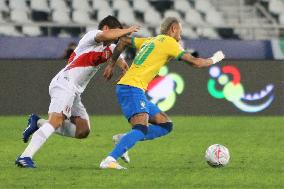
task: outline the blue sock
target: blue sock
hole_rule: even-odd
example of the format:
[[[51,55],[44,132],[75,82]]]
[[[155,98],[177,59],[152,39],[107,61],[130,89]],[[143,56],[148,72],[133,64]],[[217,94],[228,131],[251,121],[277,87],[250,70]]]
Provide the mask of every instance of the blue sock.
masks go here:
[[[115,147],[111,153],[108,155],[111,156],[116,160],[120,157],[128,150],[133,147],[136,143],[136,142],[141,140],[146,137],[144,136],[148,133],[147,132],[148,129],[146,125],[142,125],[138,124],[134,126],[133,126],[132,130],[125,135]]]
[[[149,126],[148,127],[148,131],[147,135],[141,140],[150,140],[166,135],[172,131],[173,124],[170,122],[166,122],[168,123],[162,123],[157,125],[153,125],[153,124]]]

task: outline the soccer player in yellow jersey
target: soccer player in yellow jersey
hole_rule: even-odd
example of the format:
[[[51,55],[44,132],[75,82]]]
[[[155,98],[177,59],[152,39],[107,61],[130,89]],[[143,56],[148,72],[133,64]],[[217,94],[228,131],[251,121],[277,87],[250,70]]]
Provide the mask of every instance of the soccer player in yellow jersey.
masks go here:
[[[161,34],[152,38],[133,38],[125,37],[121,38],[119,43],[115,49],[113,55],[112,60],[105,69],[104,75],[108,80],[112,75],[114,65],[120,54],[128,44],[137,49],[137,54],[130,68],[120,80],[117,84],[116,89],[116,94],[123,113],[132,126],[132,130],[121,137],[114,149],[101,163],[100,167],[104,169],[108,168],[119,169],[126,169],[117,163],[117,159],[134,146],[139,141],[154,139],[165,135],[171,132],[173,127],[173,124],[167,115],[163,112],[154,104],[147,99],[145,94],[148,84],[158,73],[161,67],[172,59],[182,60],[187,62],[191,65],[198,68],[207,67],[220,61],[224,58],[224,54],[220,51],[216,52],[210,59],[196,58],[185,52],[178,43],[180,41],[182,32],[182,27],[178,19],[172,17],[168,17],[162,22],[160,30]]]

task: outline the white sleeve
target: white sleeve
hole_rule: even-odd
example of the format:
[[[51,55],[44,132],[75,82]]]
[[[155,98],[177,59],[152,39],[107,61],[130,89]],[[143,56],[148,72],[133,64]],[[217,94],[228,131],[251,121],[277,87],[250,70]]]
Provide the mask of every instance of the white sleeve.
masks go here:
[[[100,44],[96,42],[95,39],[97,35],[98,34],[102,32],[101,30],[94,30],[87,32],[79,42],[79,45],[88,46],[95,45]]]

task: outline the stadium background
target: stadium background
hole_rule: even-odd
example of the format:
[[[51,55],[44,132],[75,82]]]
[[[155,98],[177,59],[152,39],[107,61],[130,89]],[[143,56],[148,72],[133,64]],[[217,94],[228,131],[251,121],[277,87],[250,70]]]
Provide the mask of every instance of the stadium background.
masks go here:
[[[168,188],[243,188],[283,188],[283,162],[284,86],[284,0],[278,0],[0,0],[0,79],[1,83],[0,98],[0,159],[1,163],[0,188]],[[122,117],[114,93],[114,81],[108,82],[104,81],[101,70],[90,83],[83,97],[83,101],[91,117],[93,128],[92,134],[88,139],[80,141],[54,136],[38,155],[36,161],[41,166],[34,172],[20,171],[13,166],[14,158],[26,147],[21,142],[21,133],[25,126],[27,115],[33,112],[46,116],[49,103],[48,86],[51,79],[66,63],[66,58],[84,33],[96,28],[100,20],[107,15],[114,15],[126,25],[138,24],[143,26],[137,36],[152,36],[157,34],[162,18],[169,16],[179,17],[182,21],[184,30],[182,40],[183,47],[195,55],[210,57],[216,50],[223,50],[227,59],[217,66],[200,70],[192,68],[181,62],[171,62],[159,75],[164,78],[164,84],[153,86],[151,95],[168,110],[167,112],[175,122],[175,132],[168,137],[143,145],[139,145],[137,150],[131,151],[133,161],[130,166],[131,172],[122,173],[114,172],[101,172],[97,169],[99,162],[110,149],[112,144],[110,140],[113,134],[127,131],[126,121]],[[232,160],[226,169],[212,169],[206,165],[203,159],[203,152],[212,143],[223,143],[231,150]],[[226,90],[229,96],[216,98],[208,88],[209,79],[216,81],[215,89],[224,94],[226,85],[235,78],[230,73],[221,78],[213,77],[217,70],[222,70],[226,65],[240,73],[240,83],[244,89],[246,100],[239,97],[241,89]],[[248,108],[238,108],[235,104],[238,99],[254,108],[269,100],[273,100],[262,110],[247,113]],[[133,52],[130,48],[125,55],[129,63],[133,57]]]
[[[224,98],[218,99],[211,96],[208,90],[208,82],[210,78],[209,69],[194,69],[181,62],[171,62],[168,66],[165,82],[161,82],[154,86],[151,90],[153,94],[151,99],[155,98],[159,100],[158,103],[166,103],[171,104],[163,110],[168,110],[169,115],[284,115],[284,90],[283,85],[284,77],[283,73],[284,69],[284,64],[280,61],[248,60],[226,60],[221,63],[238,68],[241,74],[241,84],[243,85],[245,93],[254,96],[260,97],[262,91],[266,91],[268,85],[273,85],[273,89],[259,99],[244,102],[255,107],[266,102],[271,96],[272,100],[267,107],[260,111],[250,112],[246,112],[246,108],[242,109],[237,108],[233,103]],[[24,115],[33,112],[40,114],[46,114],[46,110],[49,105],[49,100],[48,89],[49,83],[54,76],[65,64],[64,60],[29,60],[1,60],[0,65],[2,72],[0,76],[0,80],[4,81],[8,79],[9,82],[2,82],[2,89],[6,89],[0,91],[1,106],[0,115]],[[109,82],[105,81],[100,70],[90,83],[83,95],[83,102],[90,114],[101,115],[120,115],[121,113],[115,95],[115,87],[114,79]],[[181,81],[173,79],[168,74],[176,74]],[[173,92],[175,97],[174,101],[167,97]],[[233,95],[236,93],[232,87],[231,91]],[[222,91],[224,87],[220,86],[218,90]]]

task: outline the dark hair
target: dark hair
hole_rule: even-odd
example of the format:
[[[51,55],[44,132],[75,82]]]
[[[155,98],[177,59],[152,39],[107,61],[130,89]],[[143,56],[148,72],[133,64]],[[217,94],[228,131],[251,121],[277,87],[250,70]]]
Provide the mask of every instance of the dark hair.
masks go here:
[[[104,18],[104,19],[100,21],[98,28],[99,30],[103,30],[102,29],[105,25],[109,27],[111,29],[119,28],[121,29],[123,28],[121,23],[120,23],[116,17],[110,15]]]

